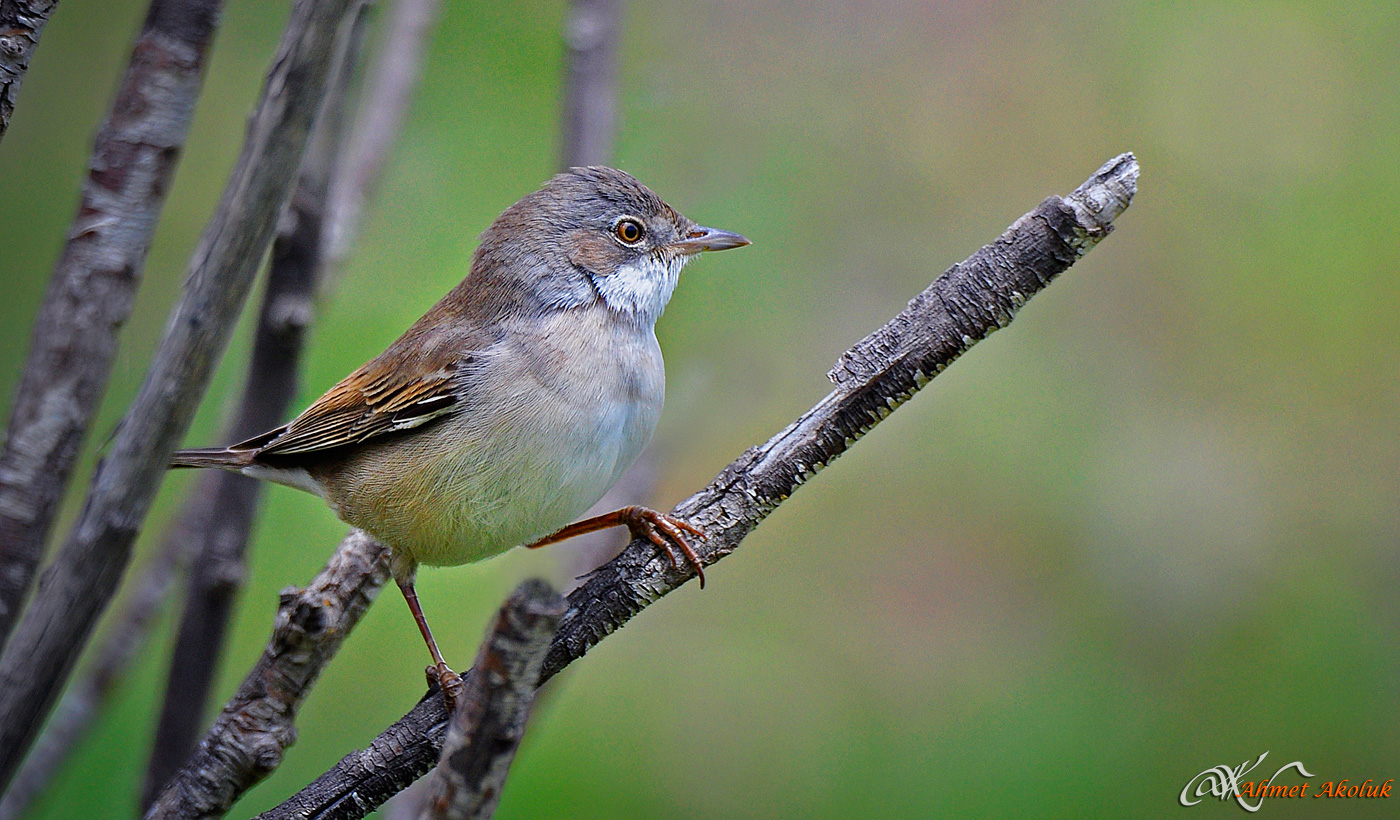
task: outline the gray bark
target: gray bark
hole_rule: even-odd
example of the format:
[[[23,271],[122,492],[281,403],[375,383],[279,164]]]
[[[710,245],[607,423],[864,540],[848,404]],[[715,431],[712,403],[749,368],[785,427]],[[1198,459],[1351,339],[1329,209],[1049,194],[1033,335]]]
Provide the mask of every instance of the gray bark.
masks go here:
[[[354,127],[335,169],[326,207],[325,255],[327,276],[337,276],[359,231],[365,205],[371,198],[392,148],[400,134],[420,82],[426,48],[439,16],[441,0],[396,0],[389,12],[389,29],[368,76],[368,84],[357,111]]]
[[[169,456],[187,426],[230,333],[289,192],[329,73],[335,40],[353,0],[298,0],[248,131],[244,149],[223,198],[194,255],[184,294],[169,321],[143,387],[113,438],[111,448],[95,472],[82,512],[51,566],[44,572],[34,598],[0,659],[0,690],[7,694],[0,708],[0,785],[7,785],[52,707],[97,618],[112,597],[129,560],[131,546],[163,476]]]
[[[57,508],[110,375],[119,330],[129,316],[151,239],[187,135],[221,0],[154,0],[107,119],[97,134],[77,213],[36,320],[31,345],[0,454],[0,647],[6,642],[34,577]],[[7,22],[0,13],[0,32]]]
[[[185,562],[185,544],[202,525],[193,518],[205,515],[206,499],[189,504],[157,555],[145,568],[126,601],[117,624],[109,631],[91,664],[64,694],[52,718],[0,801],[0,820],[18,820],[42,793],[103,711],[147,640],[150,632],[178,572]],[[208,496],[213,486],[202,486],[201,495]]]
[[[17,98],[33,52],[37,45],[48,18],[57,4],[57,0],[0,0],[0,142],[4,137],[15,107]]]
[[[565,608],[565,600],[541,580],[523,582],[503,606],[472,667],[478,671],[464,687],[464,694],[452,714],[441,757],[428,786],[428,798],[420,820],[489,820],[497,806],[511,763],[525,730],[543,660]]]

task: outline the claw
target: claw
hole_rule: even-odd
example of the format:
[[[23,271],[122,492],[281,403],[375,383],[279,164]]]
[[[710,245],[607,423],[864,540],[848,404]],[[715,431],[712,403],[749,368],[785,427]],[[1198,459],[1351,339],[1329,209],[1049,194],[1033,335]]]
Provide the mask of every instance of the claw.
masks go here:
[[[701,588],[706,584],[703,565],[698,555],[686,540],[684,533],[688,532],[703,539],[705,535],[702,530],[680,519],[643,507],[628,508],[626,524],[634,537],[643,536],[666,554],[675,568],[680,568],[680,560],[677,555],[677,549],[695,572]]]
[[[429,668],[429,674],[435,674],[439,685],[443,693],[446,709],[449,715],[456,709],[464,690],[464,685],[460,675],[452,670],[445,663],[441,663]]]
[[[702,530],[680,519],[645,507],[629,506],[569,525],[548,536],[526,545],[529,548],[537,548],[612,526],[627,526],[633,537],[644,537],[668,556],[673,567],[680,568],[679,552],[694,571],[703,589],[705,582],[703,564],[698,555],[685,539],[685,532],[704,539],[706,536]]]

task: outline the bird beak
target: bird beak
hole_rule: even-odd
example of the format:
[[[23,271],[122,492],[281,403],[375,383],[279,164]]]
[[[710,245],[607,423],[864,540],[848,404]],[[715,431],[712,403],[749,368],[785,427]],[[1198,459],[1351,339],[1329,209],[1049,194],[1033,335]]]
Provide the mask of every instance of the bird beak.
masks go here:
[[[739,234],[719,229],[697,226],[689,230],[682,239],[669,245],[680,254],[689,255],[707,251],[715,251],[736,248],[751,244],[750,240]]]

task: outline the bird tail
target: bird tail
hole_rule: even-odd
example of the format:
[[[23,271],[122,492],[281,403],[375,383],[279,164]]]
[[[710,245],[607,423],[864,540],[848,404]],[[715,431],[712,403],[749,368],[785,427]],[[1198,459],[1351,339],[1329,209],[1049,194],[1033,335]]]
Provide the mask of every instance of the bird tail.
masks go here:
[[[230,448],[203,448],[177,451],[171,456],[170,468],[220,468],[237,472],[252,464],[255,451],[250,449],[239,450]]]

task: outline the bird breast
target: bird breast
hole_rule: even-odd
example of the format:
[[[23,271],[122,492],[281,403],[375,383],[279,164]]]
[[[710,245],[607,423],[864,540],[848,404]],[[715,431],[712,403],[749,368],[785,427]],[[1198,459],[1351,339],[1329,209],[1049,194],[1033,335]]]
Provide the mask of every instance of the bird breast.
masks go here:
[[[357,465],[346,465],[361,478],[344,483],[357,491],[333,502],[342,517],[424,564],[452,565],[475,561],[547,535],[578,517],[604,494],[639,455],[655,429],[664,399],[664,362],[652,328],[621,322],[603,305],[559,312],[504,331],[500,342],[474,354],[460,374],[463,409],[377,456],[369,451]]]

